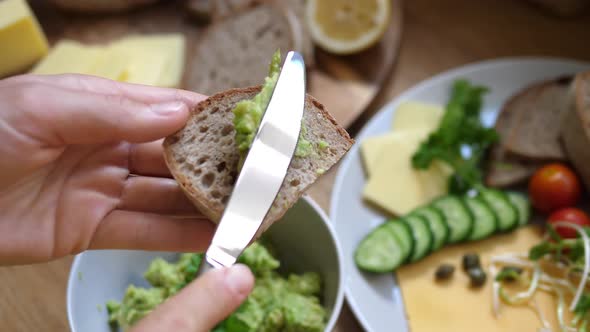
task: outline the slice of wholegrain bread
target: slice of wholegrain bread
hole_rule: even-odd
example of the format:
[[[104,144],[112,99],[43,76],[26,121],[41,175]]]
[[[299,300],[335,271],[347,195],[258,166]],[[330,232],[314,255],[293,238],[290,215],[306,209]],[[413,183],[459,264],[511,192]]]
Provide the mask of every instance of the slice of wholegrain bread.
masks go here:
[[[300,50],[300,32],[294,32],[301,27],[294,23],[293,15],[285,15],[284,6],[270,2],[253,7],[245,11],[240,11],[229,17],[213,24],[208,28],[203,37],[195,46],[193,68],[189,68],[185,83],[187,89],[207,95],[211,95],[229,89],[260,84],[260,78],[266,76],[268,69],[268,58],[279,48],[284,55],[290,50]]]
[[[185,127],[178,132],[166,138],[164,142],[165,160],[172,174],[186,194],[202,213],[215,222],[219,221],[232,190],[236,179],[239,154],[234,140],[235,134],[233,123],[234,116],[232,110],[238,101],[253,98],[260,90],[260,86],[247,88],[229,90],[212,96],[198,104],[196,108],[191,111],[191,115]],[[281,218],[284,214],[300,197],[308,187],[342,158],[352,145],[353,141],[345,130],[339,126],[325,108],[311,96],[306,96],[303,124],[306,129],[303,133],[304,138],[315,144],[311,155],[306,157],[294,157],[289,167],[285,180],[277,197],[264,221],[259,234],[267,229],[275,221]],[[329,146],[322,148],[317,142],[326,141]]]
[[[562,118],[561,127],[561,136],[568,158],[573,165],[580,176],[586,188],[590,190],[590,70],[577,75],[570,91],[568,102],[568,109]]]
[[[485,182],[488,186],[497,187],[507,187],[521,182],[528,178],[533,173],[535,168],[524,164],[523,160],[506,151],[505,147],[506,139],[516,125],[519,118],[519,112],[526,110],[518,107],[520,94],[512,96],[502,107],[496,120],[495,127],[500,139],[491,149],[486,167],[487,171]]]
[[[542,166],[542,162],[526,160],[511,155],[499,146],[494,146],[490,153],[490,158],[487,167],[487,174],[485,179],[486,185],[493,187],[507,187],[522,183],[535,173],[535,171]]]
[[[569,88],[572,78],[568,76],[533,84],[519,93],[512,99],[507,112],[516,112],[515,121],[504,143],[506,150],[518,156],[531,159],[558,160],[566,160],[565,152],[559,139],[560,129],[558,125],[566,108]]]

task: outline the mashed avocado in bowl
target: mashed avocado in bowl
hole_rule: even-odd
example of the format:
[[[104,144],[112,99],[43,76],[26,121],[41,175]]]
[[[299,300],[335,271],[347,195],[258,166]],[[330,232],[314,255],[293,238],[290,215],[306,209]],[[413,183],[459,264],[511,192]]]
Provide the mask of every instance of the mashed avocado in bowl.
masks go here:
[[[260,241],[254,243],[246,249],[238,260],[250,267],[256,278],[255,286],[251,294],[239,308],[215,328],[212,332],[265,332],[296,331],[321,332],[326,328],[327,312],[320,302],[321,280],[319,273],[313,272],[282,274],[278,272],[280,262],[267,244]],[[193,279],[201,260],[202,254],[184,253],[177,262],[170,263],[161,258],[154,259],[143,275],[152,287],[146,288],[129,285],[121,302],[110,300],[106,305],[110,324],[114,327],[128,328],[148,314],[168,297],[175,294]]]

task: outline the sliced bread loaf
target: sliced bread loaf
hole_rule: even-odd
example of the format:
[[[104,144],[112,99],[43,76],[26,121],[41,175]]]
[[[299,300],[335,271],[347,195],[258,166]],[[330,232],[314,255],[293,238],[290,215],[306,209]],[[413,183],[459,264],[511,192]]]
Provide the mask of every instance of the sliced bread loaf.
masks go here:
[[[561,135],[567,155],[580,176],[586,188],[590,190],[590,71],[577,74],[569,96],[568,109],[562,120],[561,127]]]
[[[497,187],[506,187],[518,183],[522,181],[532,174],[531,170],[523,164],[521,160],[507,152],[504,146],[506,138],[509,135],[516,123],[518,118],[518,112],[522,110],[514,106],[517,102],[518,96],[514,96],[506,102],[500,111],[495,124],[495,128],[499,135],[500,141],[495,144],[491,149],[487,165],[487,172],[485,181],[488,186]]]
[[[201,212],[215,222],[219,221],[236,179],[239,154],[234,139],[233,114],[232,110],[238,101],[251,98],[260,91],[260,86],[230,90],[214,95],[198,104],[196,108],[191,111],[191,115],[185,127],[164,141],[165,160],[173,175],[184,191]],[[288,170],[287,176],[275,201],[260,230],[262,232],[283,215],[300,197],[308,187],[335,164],[350,149],[353,141],[345,130],[340,127],[322,105],[310,96],[306,97],[303,123],[306,129],[303,133],[305,139],[313,143],[313,152],[307,157],[294,157]],[[322,141],[328,144],[318,144]]]
[[[122,12],[157,2],[157,0],[51,0],[51,2],[61,9],[74,12],[94,14],[101,13],[115,13]]]
[[[225,19],[242,11],[252,7],[265,0],[187,0],[185,3],[185,7],[192,16],[205,22],[217,21]]]
[[[524,160],[509,154],[504,149],[499,146],[496,146],[492,148],[485,181],[488,186],[495,187],[507,187],[521,183],[528,179],[542,164],[541,162],[537,161]]]
[[[522,157],[532,159],[557,160],[565,160],[566,156],[559,138],[560,131],[559,124],[566,107],[569,88],[571,81],[571,77],[564,77],[531,85],[512,98],[506,110],[507,113],[515,112],[515,122],[503,143],[507,151]]]
[[[298,43],[294,29],[298,28],[289,20],[281,6],[270,3],[266,3],[242,12],[238,13],[227,19],[215,23],[210,26],[203,37],[196,46],[193,64],[194,68],[189,68],[186,83],[187,89],[208,95],[233,88],[256,85],[260,83],[260,78],[265,77],[268,70],[268,59],[277,49],[281,49],[284,55],[290,50],[297,50],[301,48]]]

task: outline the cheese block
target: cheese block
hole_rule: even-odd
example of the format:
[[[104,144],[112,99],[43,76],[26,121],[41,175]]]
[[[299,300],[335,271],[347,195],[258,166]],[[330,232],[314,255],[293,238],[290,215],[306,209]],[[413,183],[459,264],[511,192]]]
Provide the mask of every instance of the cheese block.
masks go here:
[[[0,78],[26,70],[45,55],[48,51],[48,42],[36,18],[30,9],[26,1],[22,0],[4,0],[0,2],[0,45],[3,45],[0,54]]]
[[[109,46],[109,51],[115,53],[123,54],[125,58],[130,59],[124,69],[123,77],[125,82],[131,83],[151,85],[157,86],[161,84],[161,79],[164,74],[165,67],[170,57],[168,52],[154,52],[154,50],[141,46],[141,43],[130,43],[126,38]],[[144,36],[143,40],[148,39]]]
[[[443,195],[447,192],[446,180],[447,176],[435,163],[427,170],[416,170],[411,164],[411,157],[419,145],[424,135],[424,131],[406,131],[390,137],[388,142],[382,148],[382,152],[374,162],[374,166],[371,170],[370,176],[363,192],[363,197],[369,202],[394,215],[404,215],[417,207],[430,202],[433,198]]]
[[[76,73],[93,75],[115,80],[133,83],[167,87],[176,87],[180,86],[184,68],[185,54],[184,36],[180,34],[158,34],[141,36],[135,35],[114,41],[107,45],[86,45],[70,40],[62,40],[55,45],[48,54],[31,72],[37,74],[51,74]]]
[[[146,71],[151,69],[149,61],[160,61],[155,59],[144,61],[141,59],[147,54],[161,54],[165,55],[164,65],[160,73],[157,85],[165,87],[179,87],[181,83],[184,69],[186,48],[185,37],[181,34],[175,34],[134,35],[126,37],[118,41],[116,47],[124,49],[131,54],[134,59],[138,59],[139,63],[135,65],[138,69],[144,67]]]
[[[407,139],[405,138],[410,137],[420,140],[426,138],[429,132],[427,129],[417,129],[415,130],[399,131],[393,132],[383,135],[372,137],[365,139],[361,142],[361,154],[367,175],[371,175],[378,164],[379,159],[383,153],[394,153],[393,152],[383,148],[394,141]]]
[[[393,118],[392,129],[395,131],[411,129],[424,128],[430,131],[436,130],[444,112],[444,108],[438,105],[413,101],[409,101],[400,104],[395,111]]]
[[[142,84],[156,86],[164,86],[160,78],[165,75],[164,71],[166,66],[167,57],[162,54],[154,53],[149,53],[139,58],[135,58],[125,69],[124,77],[124,81],[130,83]]]
[[[113,80],[126,81],[127,77],[127,69],[135,59],[133,59],[128,57],[127,52],[117,48],[107,47],[104,51],[100,53],[95,62],[88,72],[83,72],[86,74],[97,76]]]
[[[396,276],[401,289],[410,329],[413,332],[446,332],[467,331],[490,332],[511,332],[536,331],[542,326],[534,311],[525,306],[514,306],[502,305],[499,318],[494,317],[492,302],[492,283],[489,274],[485,286],[479,289],[469,288],[469,277],[461,270],[461,257],[468,252],[477,252],[487,272],[490,256],[512,252],[527,253],[530,248],[541,240],[541,228],[531,225],[519,229],[509,234],[497,235],[482,241],[449,246],[435,252],[418,262],[403,266],[397,270]],[[556,300],[545,292],[537,292],[535,298],[544,314],[553,327],[553,331],[559,331],[555,315]],[[434,279],[435,270],[442,263],[452,263],[456,268],[452,279],[444,283],[437,283]]]
[[[102,52],[104,52],[104,48],[87,46],[71,40],[61,40],[53,47],[47,56],[42,59],[30,72],[34,74],[52,74],[75,73],[89,73],[95,66]]]

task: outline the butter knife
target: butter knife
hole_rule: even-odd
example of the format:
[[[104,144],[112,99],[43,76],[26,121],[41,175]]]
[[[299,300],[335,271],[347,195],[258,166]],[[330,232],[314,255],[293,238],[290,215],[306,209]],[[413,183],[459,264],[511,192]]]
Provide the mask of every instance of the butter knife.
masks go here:
[[[299,53],[291,51],[287,55],[281,70],[271,98],[245,160],[211,243],[204,256],[197,275],[201,275],[211,269],[232,266],[257,233],[272,205],[281,187],[294,154],[301,129],[305,99],[305,67],[303,58]]]

